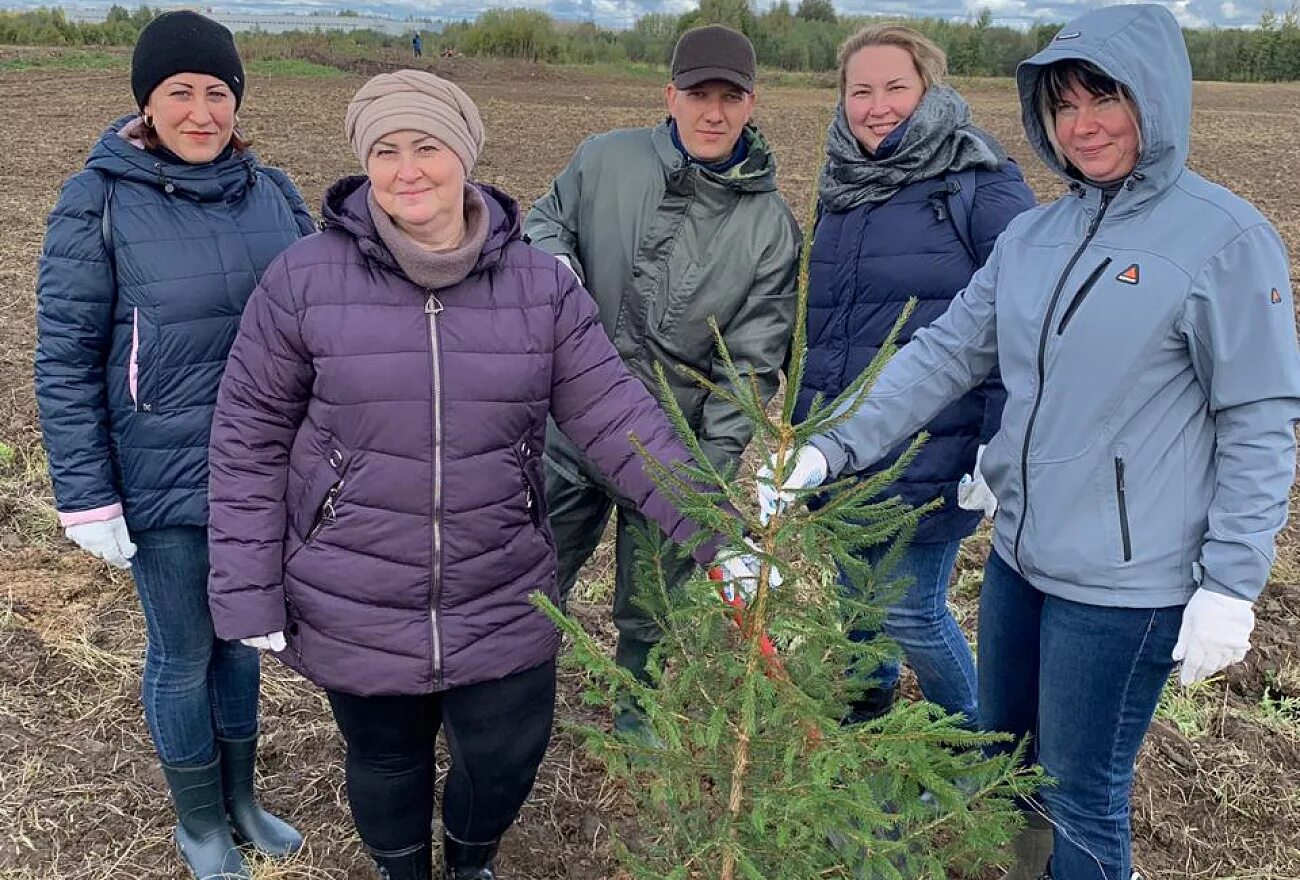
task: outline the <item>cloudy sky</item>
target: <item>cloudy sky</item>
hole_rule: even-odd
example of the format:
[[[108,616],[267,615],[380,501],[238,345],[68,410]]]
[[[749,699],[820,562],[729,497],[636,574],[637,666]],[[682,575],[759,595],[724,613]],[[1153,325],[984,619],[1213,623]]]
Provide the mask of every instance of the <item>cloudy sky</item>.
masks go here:
[[[927,16],[961,20],[975,16],[984,8],[990,8],[996,23],[1021,27],[1037,22],[1063,22],[1093,7],[1111,4],[1097,0],[873,0],[833,0],[837,10],[845,14]],[[211,3],[211,8],[234,11],[294,12],[325,11],[348,8],[361,12],[403,18],[410,16],[455,20],[469,18],[491,6],[506,5],[499,0],[342,0],[330,3],[319,0],[234,0],[224,3]],[[608,27],[625,27],[647,12],[683,13],[697,5],[697,0],[511,0],[508,6],[542,9],[563,20],[591,20]],[[1185,27],[1254,26],[1266,7],[1286,8],[1287,0],[1164,0]],[[85,7],[109,6],[113,0],[69,0],[63,5]],[[48,0],[0,0],[0,6],[52,5]],[[755,0],[761,10],[774,0]],[[133,8],[139,0],[117,0]],[[165,0],[156,4],[162,7],[172,5]]]

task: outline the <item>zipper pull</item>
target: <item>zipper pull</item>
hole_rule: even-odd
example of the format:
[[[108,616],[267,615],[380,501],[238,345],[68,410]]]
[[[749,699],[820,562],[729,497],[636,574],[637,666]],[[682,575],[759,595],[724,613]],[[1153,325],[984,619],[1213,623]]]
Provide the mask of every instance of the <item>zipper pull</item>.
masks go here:
[[[443,305],[433,293],[429,293],[425,307],[425,313],[431,315],[440,314],[443,310]]]
[[[334,504],[343,487],[343,481],[338,481],[328,492],[322,505],[322,520],[332,523],[336,521],[337,516]]]

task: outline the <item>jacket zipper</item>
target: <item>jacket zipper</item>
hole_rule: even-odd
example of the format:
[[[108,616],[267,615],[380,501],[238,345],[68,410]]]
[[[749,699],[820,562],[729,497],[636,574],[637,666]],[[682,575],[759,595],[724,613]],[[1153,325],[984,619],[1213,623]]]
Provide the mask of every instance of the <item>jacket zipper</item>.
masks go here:
[[[1116,485],[1124,561],[1129,562],[1132,558],[1131,536],[1128,515],[1125,478],[1125,463],[1122,457],[1116,456],[1114,460]]]
[[[1014,542],[1014,562],[1018,571],[1023,575],[1024,571],[1020,556],[1021,545],[1029,508],[1029,485],[1028,460],[1034,425],[1041,406],[1045,381],[1045,362],[1047,345],[1052,325],[1052,319],[1068,277],[1095,235],[1111,201],[1111,194],[1103,193],[1098,213],[1087,230],[1085,237],[1068,262],[1058,279],[1041,327],[1037,358],[1037,376],[1038,382],[1033,406],[1027,423],[1022,450],[1021,465],[1023,499],[1021,513]]]
[[[434,294],[430,292],[425,307],[431,344],[433,446],[432,547],[431,593],[430,617],[432,637],[432,668],[435,688],[442,687],[442,660],[439,613],[441,594],[441,563],[442,551],[441,520],[442,490],[442,419],[440,354],[437,317],[444,307]]]
[[[1090,274],[1071,300],[1057,328],[1057,335],[1063,335],[1065,329],[1069,322],[1097,281],[1099,277],[1106,268],[1112,262],[1112,258],[1106,257]]]
[[[333,524],[337,518],[334,504],[344,485],[344,481],[341,477],[329,489],[317,513],[316,518],[312,527],[304,539],[304,543],[311,543],[327,525]]]
[[[528,442],[525,440],[520,442],[516,448],[516,460],[520,469],[521,479],[525,495],[526,509],[534,525],[540,527],[540,517],[537,511],[536,500],[536,494],[527,473],[527,461],[531,452]]]

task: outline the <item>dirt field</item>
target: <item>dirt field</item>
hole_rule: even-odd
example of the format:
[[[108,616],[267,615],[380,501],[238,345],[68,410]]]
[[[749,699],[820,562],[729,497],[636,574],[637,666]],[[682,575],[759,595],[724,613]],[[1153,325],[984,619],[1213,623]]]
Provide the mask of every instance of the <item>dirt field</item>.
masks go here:
[[[136,699],[144,632],[130,580],[94,564],[56,536],[44,489],[31,386],[35,265],[47,217],[61,181],[77,168],[107,121],[131,108],[127,73],[35,71],[0,73],[0,458],[0,879],[180,878],[170,838],[171,815]],[[1261,610],[1255,650],[1248,664],[1190,695],[1170,692],[1144,753],[1135,800],[1136,861],[1149,879],[1296,880],[1300,871],[1300,533],[1291,526]],[[660,87],[642,80],[598,80],[570,71],[457,60],[439,70],[461,82],[481,104],[489,141],[478,175],[528,203],[542,192],[583,136],[606,128],[654,123],[660,116]],[[288,866],[259,866],[258,878],[372,878],[350,826],[342,781],[341,749],[318,691],[268,660],[264,680],[263,789],[269,806],[293,818],[307,834],[308,850]],[[1279,227],[1300,266],[1300,155],[1295,146],[1300,86],[1197,86],[1192,165],[1255,202]],[[525,814],[505,844],[501,876],[516,880],[595,880],[617,876],[608,856],[609,828],[627,819],[625,804],[561,728]],[[335,177],[358,170],[342,133],[343,110],[366,70],[334,79],[253,78],[242,116],[261,158],[289,170],[313,206]],[[819,160],[817,148],[834,100],[831,91],[772,88],[761,93],[757,120],[778,152],[782,190],[802,217]],[[1024,146],[1010,81],[958,83],[975,107],[976,120],[1004,139],[1044,199],[1060,191]],[[983,545],[977,538],[963,555],[958,605],[970,624]],[[566,721],[597,718],[578,706],[574,682],[566,677],[560,715]],[[598,602],[577,609],[594,631],[609,632]],[[607,559],[597,559],[587,573],[596,590],[609,578]]]

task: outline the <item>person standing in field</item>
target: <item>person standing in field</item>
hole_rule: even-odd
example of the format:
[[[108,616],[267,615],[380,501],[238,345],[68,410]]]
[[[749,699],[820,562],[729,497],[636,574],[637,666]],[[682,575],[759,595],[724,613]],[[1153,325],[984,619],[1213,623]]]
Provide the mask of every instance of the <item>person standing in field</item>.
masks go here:
[[[767,143],[750,121],[755,105],[756,60],[753,46],[743,34],[720,25],[686,31],[675,46],[665,97],[669,119],[653,127],[611,131],[588,138],[526,217],[525,232],[534,245],[556,256],[579,277],[598,303],[601,323],[629,369],[658,395],[657,365],[664,369],[672,392],[711,463],[719,469],[734,468],[751,437],[747,421],[732,406],[678,371],[684,364],[726,388],[728,382],[709,321],[714,320],[741,375],[753,377],[765,401],[773,396],[789,345],[795,310],[799,229],[776,187],[775,161]],[[567,600],[585,563],[595,549],[611,512],[617,509],[614,621],[618,630],[616,657],[621,665],[645,679],[649,654],[662,634],[637,595],[634,558],[638,534],[650,525],[553,422],[546,438],[546,490],[559,558],[559,593]],[[664,562],[669,587],[689,577],[693,561],[679,556]],[[632,706],[619,706],[614,720],[620,729],[640,729],[642,716]]]
[[[1295,475],[1295,425],[1300,416],[1300,357],[1286,248],[1275,229],[1253,205],[1187,168],[1192,112],[1191,68],[1179,23],[1165,7],[1147,3],[1097,9],[1067,24],[1044,49],[1018,67],[1017,80],[1026,137],[1044,163],[1069,185],[1069,193],[1012,221],[963,294],[894,356],[852,418],[815,438],[780,468],[782,488],[760,484],[760,504],[788,504],[786,491],[869,466],[1000,367],[1007,394],[1001,425],[983,457],[983,471],[999,505],[979,603],[979,712],[982,727],[1032,741],[1034,756],[1052,780],[1031,804],[1054,828],[1049,880],[1131,880],[1130,802],[1135,762],[1164,686],[1179,661],[1182,685],[1195,683],[1246,657],[1254,624],[1253,604],[1266,584]],[[1028,880],[1034,873],[1018,862],[1008,876]]]
[[[600,326],[595,305],[570,272],[521,238],[518,205],[508,195],[471,177],[486,136],[478,109],[460,87],[424,71],[403,70],[374,77],[355,94],[346,114],[347,136],[366,174],[342,178],[325,194],[323,231],[296,244],[271,266],[251,298],[222,383],[212,432],[211,607],[219,635],[258,642],[324,689],[346,745],[347,795],[357,830],[384,880],[430,880],[432,868],[436,736],[443,730],[452,756],[442,803],[442,876],[448,880],[493,880],[497,850],[531,790],[551,735],[559,633],[530,597],[538,591],[555,600],[555,551],[545,512],[541,455],[548,418],[553,418],[645,517],[681,543],[699,530],[656,487],[628,435],[634,433],[665,468],[691,458],[654,398],[629,372]],[[717,562],[732,582],[757,576],[757,565],[711,540],[693,551],[702,564]]]
[[[819,178],[818,219],[810,261],[808,352],[794,417],[802,422],[817,395],[833,400],[870,364],[912,297],[917,307],[898,335],[899,345],[940,316],[987,258],[1008,221],[1036,203],[1018,168],[993,136],[971,124],[968,104],[943,81],[948,62],[941,48],[919,33],[901,25],[872,25],[847,39],[839,51],[840,98],[826,140],[827,159]],[[926,699],[976,724],[976,669],[971,649],[947,605],[947,590],[962,539],[973,532],[984,511],[962,509],[958,495],[962,474],[979,474],[978,455],[998,428],[1005,394],[995,369],[986,380],[939,413],[925,428],[930,438],[897,482],[884,491],[917,508],[939,497],[943,506],[923,516],[897,565],[881,576],[911,581],[904,595],[888,608],[884,631],[900,645]],[[899,663],[889,660],[873,673],[874,684],[852,705],[850,720],[863,721],[889,710],[898,689]],[[866,478],[892,465],[911,443],[910,437],[862,474]],[[879,565],[892,545],[887,542],[861,554],[870,567]],[[845,590],[855,590],[846,573],[841,578]],[[872,633],[853,631],[853,638],[868,639]]]
[[[422,52],[423,42],[421,34],[418,31],[413,34],[412,41],[413,54],[415,58],[422,58]]]
[[[112,123],[92,150],[84,169],[67,180],[49,220],[38,275],[35,380],[41,424],[60,521],[72,541],[114,567],[131,570],[148,626],[142,693],[145,717],[178,814],[175,839],[193,877],[249,880],[250,874],[235,842],[246,842],[267,855],[284,856],[299,850],[303,839],[292,827],[261,809],[252,793],[258,733],[259,659],[254,648],[215,637],[208,605],[208,439],[218,387],[245,302],[271,260],[315,225],[301,197],[284,172],[260,165],[236,127],[247,82],[232,36],[223,26],[194,12],[162,14],[143,29],[134,48],[130,82],[139,110]]]

